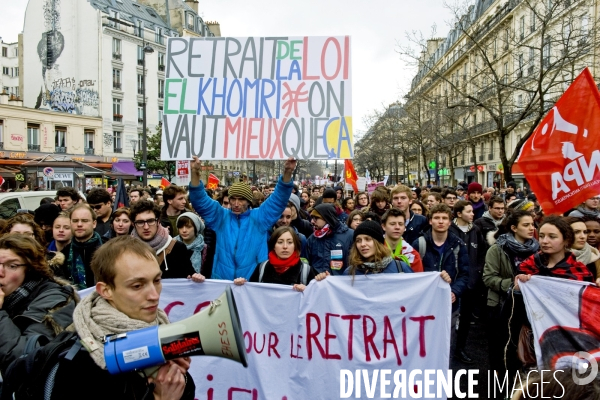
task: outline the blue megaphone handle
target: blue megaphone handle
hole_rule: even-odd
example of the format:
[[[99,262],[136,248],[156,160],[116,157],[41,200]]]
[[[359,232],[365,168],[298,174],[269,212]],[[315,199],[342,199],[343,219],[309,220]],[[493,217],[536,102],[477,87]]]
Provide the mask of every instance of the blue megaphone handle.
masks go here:
[[[104,356],[108,371],[112,374],[117,374],[132,371],[138,369],[144,369],[152,366],[164,364],[166,361],[163,355],[158,334],[158,326],[151,327],[129,332],[123,335],[116,335],[108,338],[104,345]]]

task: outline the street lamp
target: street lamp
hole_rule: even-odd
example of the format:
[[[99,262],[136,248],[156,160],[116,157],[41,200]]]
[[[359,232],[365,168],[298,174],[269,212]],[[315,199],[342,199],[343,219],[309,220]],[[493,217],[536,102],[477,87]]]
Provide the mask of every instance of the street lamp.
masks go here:
[[[142,56],[143,66],[142,86],[143,106],[143,122],[142,127],[143,131],[142,136],[142,161],[140,165],[140,169],[142,169],[143,173],[142,183],[145,188],[147,185],[147,142],[146,119],[146,70],[145,65],[146,57],[146,53],[150,54],[154,52],[153,48],[146,44],[143,32],[142,34],[143,44],[143,52]]]

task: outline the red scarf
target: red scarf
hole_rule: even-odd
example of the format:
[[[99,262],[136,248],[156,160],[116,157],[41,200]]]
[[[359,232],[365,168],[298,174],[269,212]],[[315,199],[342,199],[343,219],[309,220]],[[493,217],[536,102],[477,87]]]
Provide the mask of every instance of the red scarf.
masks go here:
[[[274,251],[269,251],[269,262],[274,268],[276,273],[281,274],[285,273],[288,269],[296,265],[300,261],[300,257],[298,252],[294,252],[291,256],[286,259],[280,259]]]

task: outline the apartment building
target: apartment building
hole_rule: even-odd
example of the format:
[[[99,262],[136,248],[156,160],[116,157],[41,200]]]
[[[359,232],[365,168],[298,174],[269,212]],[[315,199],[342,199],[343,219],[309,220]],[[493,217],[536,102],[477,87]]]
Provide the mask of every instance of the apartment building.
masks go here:
[[[19,85],[19,77],[20,73],[19,64],[19,47],[17,42],[13,43],[7,43],[0,39],[0,67],[1,71],[0,80],[0,93],[5,93],[13,97],[20,97],[21,95]]]

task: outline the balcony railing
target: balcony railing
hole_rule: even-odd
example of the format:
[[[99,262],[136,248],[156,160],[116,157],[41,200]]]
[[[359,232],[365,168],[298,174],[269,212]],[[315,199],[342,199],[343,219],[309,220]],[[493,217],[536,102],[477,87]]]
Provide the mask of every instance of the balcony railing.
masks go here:
[[[67,152],[67,148],[66,147],[62,147],[59,146],[55,147],[55,153],[65,153]]]
[[[116,146],[113,150],[114,153],[122,153],[122,148],[116,148]]]
[[[113,59],[116,60],[121,60],[121,54],[119,53],[113,53]]]
[[[488,160],[493,160],[494,157],[493,154],[488,154]]]
[[[39,151],[40,151],[40,145],[38,144],[28,144],[28,150]]]
[[[159,65],[158,68],[159,71],[165,71],[165,65]]]
[[[119,89],[120,91],[121,87],[122,87],[120,82],[113,82],[113,89]]]
[[[142,87],[138,87],[137,92],[139,95],[143,95],[144,93],[143,94],[143,89]]]
[[[86,147],[84,150],[85,155],[94,155],[94,148],[90,148]]]
[[[483,161],[484,160],[484,156],[483,155],[479,155],[479,159],[478,157],[479,161]]]
[[[138,59],[137,62],[138,65],[142,66],[144,64],[144,60],[142,59]]]
[[[113,117],[113,121],[116,122],[122,122],[123,116],[119,114],[114,114]]]
[[[143,118],[138,118],[138,122],[139,124],[143,123]]]

